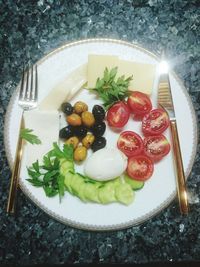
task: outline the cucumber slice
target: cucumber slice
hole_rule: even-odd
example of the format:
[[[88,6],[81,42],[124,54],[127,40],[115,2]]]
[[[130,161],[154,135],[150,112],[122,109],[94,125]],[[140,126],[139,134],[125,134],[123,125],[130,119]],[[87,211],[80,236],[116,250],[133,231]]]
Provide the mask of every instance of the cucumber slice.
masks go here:
[[[134,182],[134,188],[132,184],[132,179],[128,178],[128,176],[124,176],[125,184],[118,178],[108,182],[100,182],[92,180],[84,176],[77,173],[76,174],[71,170],[75,168],[74,167],[73,163],[68,161],[64,161],[66,162],[61,163],[62,171],[64,171],[65,176],[65,180],[64,182],[67,189],[70,193],[76,196],[85,202],[90,201],[105,204],[113,202],[118,201],[126,205],[128,205],[133,202],[134,198],[134,192],[132,191],[132,187],[135,190],[136,186]],[[140,184],[141,187],[141,183],[137,185],[138,189]],[[133,181],[136,183],[139,181]]]
[[[85,188],[87,185],[87,183],[83,182],[85,183],[81,183],[80,185],[79,192],[77,196],[78,197],[83,201],[86,202],[88,201],[87,198],[86,199],[84,192],[85,194]]]
[[[138,181],[131,178],[127,175],[124,175],[124,181],[130,185],[133,190],[139,190],[143,188],[144,184],[144,182],[142,181]]]
[[[126,183],[123,183],[115,187],[115,195],[117,200],[122,203],[126,205],[128,205],[132,203],[134,199],[134,194],[135,194],[130,185]]]
[[[74,174],[74,173],[70,171],[66,171],[68,172],[65,172],[65,176],[64,183],[68,191],[72,194],[73,194],[73,191],[71,187],[71,182],[73,178]]]
[[[87,177],[82,175],[83,174],[77,174],[83,179],[84,183],[79,185],[81,186],[80,187],[77,195],[82,201],[86,202],[90,200],[90,201],[99,202],[99,201],[96,197],[96,196],[91,195],[86,197],[85,192],[87,192],[87,190],[91,190],[89,187],[89,189],[87,188],[90,184],[94,185],[94,190],[98,189],[98,187],[103,183],[96,181],[95,181]]]
[[[121,184],[122,184],[121,178],[117,177],[116,179],[109,181],[109,183],[112,183],[115,187]]]
[[[114,182],[107,182],[98,189],[98,197],[100,201],[102,204],[106,204],[109,203],[114,202],[116,201],[115,192],[115,186]]]
[[[95,184],[87,182],[85,187],[84,188],[84,196],[86,199],[87,200],[94,202],[100,203],[99,197],[98,196],[98,192],[99,184],[96,184],[95,182]]]
[[[79,192],[81,184],[84,184],[84,179],[78,174],[74,174],[73,179],[71,181],[71,186],[73,193],[77,196],[79,196]]]
[[[69,171],[69,170],[73,172],[74,172],[74,163],[70,161],[62,160],[61,161],[60,168],[60,172],[64,174],[65,174],[65,172]]]

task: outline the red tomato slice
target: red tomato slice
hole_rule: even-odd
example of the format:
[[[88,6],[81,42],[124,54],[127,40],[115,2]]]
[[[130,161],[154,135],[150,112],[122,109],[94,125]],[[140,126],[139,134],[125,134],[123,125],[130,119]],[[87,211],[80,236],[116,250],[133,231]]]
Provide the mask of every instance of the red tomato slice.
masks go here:
[[[109,109],[107,113],[107,117],[108,125],[112,127],[121,128],[125,126],[128,121],[130,116],[130,112],[128,107],[124,102],[120,101],[112,105]]]
[[[150,98],[145,94],[141,92],[135,91],[128,97],[128,98],[127,102],[130,109],[135,115],[140,115],[135,117],[139,118],[137,117],[142,117],[149,112],[152,108],[152,104]]]
[[[131,156],[140,155],[143,150],[143,141],[141,137],[136,133],[132,131],[125,131],[120,134],[117,144],[118,148],[118,149],[122,151],[123,153],[129,157]]]
[[[141,155],[138,156],[130,157],[128,160],[127,172],[130,177],[136,180],[144,181],[148,179],[152,176],[154,168],[154,167],[153,163],[151,159],[145,156]]]
[[[160,109],[156,109],[152,110],[147,114],[143,117],[142,124],[142,130],[145,136],[146,135],[159,135],[165,131],[168,128],[169,124],[169,119],[167,114],[164,110]]]
[[[158,136],[149,136],[144,138],[144,153],[150,158],[154,161],[158,161],[160,160],[169,153],[170,149],[170,145],[167,139],[164,135],[160,135]]]

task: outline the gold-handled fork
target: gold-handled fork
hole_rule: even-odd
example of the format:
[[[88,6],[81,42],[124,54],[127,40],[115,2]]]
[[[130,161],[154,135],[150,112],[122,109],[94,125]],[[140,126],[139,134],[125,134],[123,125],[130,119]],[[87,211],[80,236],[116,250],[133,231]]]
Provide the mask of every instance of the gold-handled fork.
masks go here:
[[[37,65],[36,65],[29,68],[23,69],[22,77],[20,86],[18,103],[19,105],[23,110],[21,118],[20,127],[20,132],[24,125],[24,120],[23,116],[25,112],[37,107],[38,95],[38,78]],[[22,155],[23,153],[23,141],[21,137],[19,132],[18,140],[15,155],[14,165],[13,166],[11,180],[9,193],[7,207],[7,212],[10,213],[14,214],[15,210],[17,195],[18,183],[20,171]]]
[[[171,88],[170,84],[169,73],[167,69],[165,68],[163,73],[160,76],[158,90],[158,105],[164,109],[168,114],[170,120],[171,136],[173,147],[174,164],[176,173],[176,177],[177,189],[179,204],[181,214],[188,214],[189,210],[188,200],[186,188],[186,184],[184,170],[183,166],[180,146],[177,127],[175,112],[174,107],[173,100],[171,92]]]

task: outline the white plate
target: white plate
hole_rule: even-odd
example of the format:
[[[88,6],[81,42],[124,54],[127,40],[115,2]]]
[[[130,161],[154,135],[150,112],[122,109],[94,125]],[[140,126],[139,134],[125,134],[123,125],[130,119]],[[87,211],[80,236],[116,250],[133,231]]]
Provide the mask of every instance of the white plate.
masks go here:
[[[25,180],[27,176],[23,170],[20,180],[20,186],[23,192],[38,206],[48,214],[61,222],[78,228],[90,230],[113,230],[125,228],[141,223],[155,215],[169,204],[174,198],[176,194],[175,177],[174,173],[172,153],[171,153],[155,166],[155,170],[152,178],[145,184],[144,188],[136,193],[135,201],[129,206],[125,206],[117,203],[106,205],[94,204],[90,203],[86,204],[82,202],[77,198],[66,193],[61,205],[57,197],[53,198],[47,198],[42,189],[35,188]],[[66,74],[80,65],[87,62],[87,56],[91,53],[117,55],[122,59],[154,64],[158,64],[158,58],[154,55],[146,50],[132,44],[123,41],[108,39],[90,39],[66,44],[50,53],[38,62],[39,82],[39,88],[41,97],[50,89],[66,76]],[[195,113],[190,99],[185,89],[175,74],[171,74],[170,78],[176,113],[182,154],[185,173],[187,177],[190,172],[195,158],[197,143],[197,126]],[[15,92],[12,97],[7,111],[5,125],[5,142],[6,152],[10,165],[12,167],[17,139],[16,131],[19,127],[19,123],[21,111],[17,104],[17,93]],[[95,103],[94,97],[88,95],[86,91],[81,91],[73,100],[87,99],[91,106]],[[141,123],[130,120],[125,129],[133,130],[140,133]],[[108,146],[116,145],[117,134],[113,134],[108,130],[106,133],[108,140]],[[152,101],[155,108],[157,91],[155,86],[153,93]],[[170,140],[169,129],[165,134]]]

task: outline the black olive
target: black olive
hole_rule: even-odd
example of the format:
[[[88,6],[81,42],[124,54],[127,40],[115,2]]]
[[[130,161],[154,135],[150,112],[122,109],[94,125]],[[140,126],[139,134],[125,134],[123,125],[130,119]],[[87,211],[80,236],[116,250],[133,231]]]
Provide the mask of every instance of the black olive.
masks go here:
[[[97,137],[91,146],[91,148],[93,151],[94,152],[105,147],[106,145],[106,139],[103,137]]]
[[[74,130],[75,136],[82,138],[84,138],[86,135],[88,131],[87,127],[83,126],[78,126],[74,127]]]
[[[94,105],[93,110],[92,108],[92,112],[94,116],[96,121],[100,121],[104,120],[105,116],[105,111],[102,106],[98,105]]]
[[[105,122],[98,122],[94,124],[91,128],[91,132],[96,136],[102,136],[104,134],[106,127],[106,126]]]
[[[63,128],[59,131],[59,137],[63,139],[67,139],[73,136],[74,134],[74,127],[73,127],[70,125],[67,126]]]
[[[73,108],[71,104],[67,102],[65,104],[64,102],[61,106],[61,110],[67,115],[69,115],[73,113]]]

